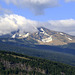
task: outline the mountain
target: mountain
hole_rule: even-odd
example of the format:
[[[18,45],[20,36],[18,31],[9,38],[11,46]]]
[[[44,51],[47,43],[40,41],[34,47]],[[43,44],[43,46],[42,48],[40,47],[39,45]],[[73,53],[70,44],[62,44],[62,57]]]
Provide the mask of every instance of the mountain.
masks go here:
[[[65,45],[69,43],[75,43],[75,36],[72,36],[68,34],[61,32],[53,31],[43,27],[40,27],[36,29],[39,31],[32,33],[26,32],[20,33],[19,29],[18,31],[15,31],[10,34],[1,36],[0,37],[3,38],[9,38],[9,40],[4,40],[6,39],[2,40],[3,42],[7,41],[12,42],[10,41],[15,42],[17,41],[14,41],[14,39],[22,40],[26,42],[26,41],[32,44],[39,45]],[[11,38],[12,40],[10,40]],[[31,42],[31,40],[32,40],[32,41]]]
[[[26,55],[19,54],[12,52],[0,51],[0,75],[75,75],[75,67],[61,63],[55,62],[48,60],[35,57],[28,56]]]
[[[62,32],[59,32],[53,31],[43,27],[41,27],[37,28],[38,31],[33,33],[25,32],[21,33],[18,29],[18,31],[15,31],[10,34],[0,36],[0,50],[4,50],[14,52],[25,54],[27,55],[39,57],[47,59],[54,61],[57,61],[68,64],[75,66],[75,36],[72,36]]]
[[[22,32],[21,34],[20,30],[12,32],[11,34],[4,35],[0,36],[0,44],[6,44],[15,46],[24,47],[36,49],[42,50],[46,50],[50,51],[50,50],[58,52],[67,53],[75,55],[75,36],[72,36],[68,34],[61,32],[53,31],[43,27],[40,27],[36,29],[39,31],[32,33],[26,32]]]

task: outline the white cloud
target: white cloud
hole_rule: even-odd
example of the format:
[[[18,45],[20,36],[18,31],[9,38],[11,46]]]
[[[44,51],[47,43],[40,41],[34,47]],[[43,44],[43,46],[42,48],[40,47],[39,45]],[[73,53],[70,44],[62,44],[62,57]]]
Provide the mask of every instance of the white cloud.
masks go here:
[[[75,20],[73,19],[69,19],[65,20],[54,20],[48,21],[48,23],[46,27],[49,28],[53,30],[65,32],[70,34],[75,35]]]
[[[34,21],[27,19],[26,18],[15,14],[10,14],[12,15],[5,15],[0,17],[0,35],[7,34],[9,34],[14,31],[20,30],[20,33],[27,32],[33,32],[38,31],[37,28],[38,27],[42,26],[52,30],[65,32],[71,34],[71,35],[75,35],[75,20],[74,19],[60,20],[51,20],[47,22],[42,22]]]
[[[64,0],[67,2],[75,2],[75,0]]]
[[[39,15],[43,14],[45,9],[48,8],[50,8],[58,6],[58,0],[3,0],[8,4],[13,3],[14,5],[24,8],[28,8],[29,9],[34,13],[36,14],[34,15]]]
[[[29,20],[24,17],[18,15],[12,14],[14,15],[5,15],[0,17],[0,35],[8,34],[14,31],[17,31],[19,29],[21,33],[26,32],[32,32],[37,31],[36,26],[37,28],[38,23],[37,25],[38,22]]]
[[[74,26],[75,24],[75,20],[73,19],[69,19],[65,20],[53,20],[49,21],[51,25],[62,27],[61,26],[67,27]]]

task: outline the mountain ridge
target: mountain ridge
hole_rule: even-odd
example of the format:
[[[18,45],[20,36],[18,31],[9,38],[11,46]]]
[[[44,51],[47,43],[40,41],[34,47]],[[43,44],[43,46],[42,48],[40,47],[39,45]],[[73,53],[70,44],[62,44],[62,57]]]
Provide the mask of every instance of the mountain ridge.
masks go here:
[[[75,36],[72,36],[68,34],[61,32],[59,32],[51,30],[48,29],[43,27],[39,27],[38,29],[37,27],[38,31],[33,33],[26,32],[22,33],[21,34],[19,30],[11,33],[11,34],[0,36],[0,38],[6,38],[4,37],[9,38],[11,38],[16,39],[14,38],[20,39],[24,39],[28,41],[29,39],[29,43],[32,38],[35,42],[36,40],[35,45],[37,44],[38,45],[65,45],[69,43],[75,43]]]

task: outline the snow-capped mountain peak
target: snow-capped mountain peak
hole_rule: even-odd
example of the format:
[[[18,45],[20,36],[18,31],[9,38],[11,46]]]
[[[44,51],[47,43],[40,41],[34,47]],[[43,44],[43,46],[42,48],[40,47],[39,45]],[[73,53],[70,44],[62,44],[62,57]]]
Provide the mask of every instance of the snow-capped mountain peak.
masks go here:
[[[40,27],[36,29],[39,31],[31,33],[27,32],[20,33],[20,31],[19,30],[11,33],[12,34],[7,35],[10,37],[11,40],[11,38],[16,39],[14,38],[19,39],[21,39],[19,40],[24,39],[23,41],[26,40],[29,42],[31,41],[29,40],[34,40],[30,42],[34,42],[36,44],[41,44],[46,45],[44,44],[49,45],[62,45],[70,43],[75,43],[75,37],[72,36],[62,32],[53,31],[43,27]],[[4,37],[3,36],[3,38],[4,38]]]
[[[16,33],[17,34],[13,34],[11,38],[27,38],[29,35],[29,33],[22,34]]]

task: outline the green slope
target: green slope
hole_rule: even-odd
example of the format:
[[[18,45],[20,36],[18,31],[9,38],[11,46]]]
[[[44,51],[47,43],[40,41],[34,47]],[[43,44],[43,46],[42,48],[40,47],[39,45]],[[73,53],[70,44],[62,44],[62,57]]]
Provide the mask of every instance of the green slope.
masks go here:
[[[0,51],[0,75],[25,75],[29,74],[30,75],[75,75],[75,67],[60,63],[56,62],[54,62],[47,60],[35,57],[27,56],[28,55],[17,54],[13,52]]]
[[[8,44],[0,43],[0,50],[4,50],[8,51],[15,52],[28,55],[31,56],[35,56],[47,59],[54,61],[57,61],[68,64],[75,66],[75,55],[67,54],[59,52],[52,51],[46,50],[41,50],[29,48],[22,47],[10,45]]]

